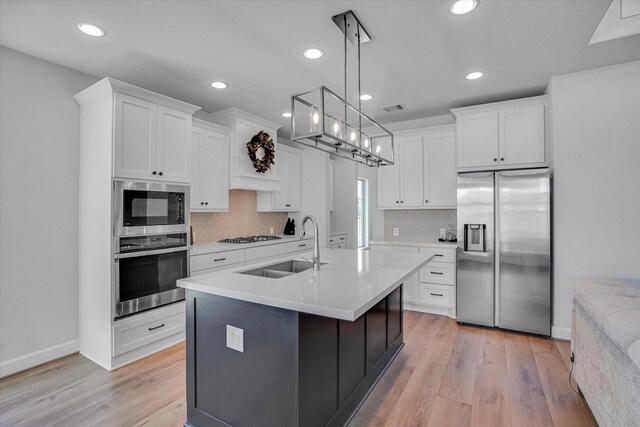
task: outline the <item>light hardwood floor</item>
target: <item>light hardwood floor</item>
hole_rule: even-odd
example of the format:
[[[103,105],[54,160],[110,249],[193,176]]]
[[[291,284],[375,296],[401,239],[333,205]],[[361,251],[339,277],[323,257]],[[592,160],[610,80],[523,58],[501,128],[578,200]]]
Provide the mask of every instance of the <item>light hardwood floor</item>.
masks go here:
[[[353,419],[349,427],[360,426],[596,426],[584,401],[571,390],[568,383],[570,343],[500,331],[459,325],[450,318],[406,311],[404,332],[405,346]],[[110,373],[79,355],[73,355],[0,381],[0,425],[43,426],[180,426],[186,420],[185,383],[185,346],[180,344]]]

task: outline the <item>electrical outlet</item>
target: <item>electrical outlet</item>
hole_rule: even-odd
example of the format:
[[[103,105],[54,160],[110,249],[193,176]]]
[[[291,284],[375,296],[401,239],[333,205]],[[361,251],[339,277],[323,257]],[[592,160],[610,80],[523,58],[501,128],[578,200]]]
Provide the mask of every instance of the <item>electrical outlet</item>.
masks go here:
[[[271,235],[274,234],[274,228],[272,225],[269,229],[269,232]]]
[[[238,328],[230,325],[226,325],[226,347],[230,348],[239,352],[244,352],[244,348],[243,329]]]
[[[395,227],[394,229],[393,227],[393,234],[394,236],[398,236],[399,234],[399,228]]]

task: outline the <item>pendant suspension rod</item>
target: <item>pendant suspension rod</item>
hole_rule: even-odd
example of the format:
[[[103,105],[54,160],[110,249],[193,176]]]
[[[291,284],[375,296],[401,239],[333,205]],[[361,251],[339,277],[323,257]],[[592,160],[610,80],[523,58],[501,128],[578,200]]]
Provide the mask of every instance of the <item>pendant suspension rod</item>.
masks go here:
[[[361,28],[358,20],[357,29],[357,37],[358,47],[357,51],[358,59],[358,111],[360,112],[362,111],[361,104],[362,103],[361,98],[361,53],[360,32]],[[362,144],[362,116],[358,116],[359,120],[358,129],[360,137],[359,144]]]
[[[344,95],[344,99],[348,102],[347,93],[347,29],[347,17],[348,16],[344,15],[344,29],[345,27],[344,36],[344,91],[345,91]],[[347,108],[345,105],[344,112],[344,120],[345,126],[344,131],[346,135],[347,132]]]

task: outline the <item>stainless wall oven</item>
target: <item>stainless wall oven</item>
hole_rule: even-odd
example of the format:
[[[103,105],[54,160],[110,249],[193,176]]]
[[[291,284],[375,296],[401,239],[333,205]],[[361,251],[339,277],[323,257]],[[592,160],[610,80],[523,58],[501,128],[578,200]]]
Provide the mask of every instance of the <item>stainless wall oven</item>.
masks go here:
[[[115,304],[114,319],[118,318],[185,299],[184,289],[177,287],[176,280],[188,277],[189,271],[189,249],[187,233],[166,234],[115,238]]]
[[[144,235],[168,233],[187,233],[189,223],[189,186],[159,183],[120,181],[114,181],[115,208],[114,235],[119,236]]]

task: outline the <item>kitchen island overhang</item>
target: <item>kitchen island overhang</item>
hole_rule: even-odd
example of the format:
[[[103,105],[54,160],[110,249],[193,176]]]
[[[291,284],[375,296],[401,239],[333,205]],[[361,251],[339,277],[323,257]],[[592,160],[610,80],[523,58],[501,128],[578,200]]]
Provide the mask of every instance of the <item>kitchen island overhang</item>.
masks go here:
[[[179,285],[187,290],[187,425],[199,426],[254,425],[273,426],[343,425],[351,418],[403,345],[402,326],[402,283],[432,259],[428,256],[397,252],[337,249],[325,251],[322,261],[327,263],[318,271],[309,270],[279,278],[256,277],[239,273],[258,265],[179,280]],[[280,260],[294,259],[290,256]]]

